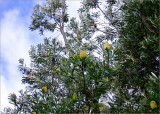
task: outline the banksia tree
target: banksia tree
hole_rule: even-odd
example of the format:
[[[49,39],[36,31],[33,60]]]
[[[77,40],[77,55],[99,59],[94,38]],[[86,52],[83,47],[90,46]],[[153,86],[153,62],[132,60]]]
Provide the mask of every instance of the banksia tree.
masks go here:
[[[32,19],[31,30],[40,30],[41,35],[46,29],[54,33],[56,29],[61,33],[65,43],[64,47],[58,40],[59,37],[44,38],[44,42],[36,46],[32,46],[29,53],[31,58],[31,67],[26,67],[23,59],[18,60],[20,63],[19,68],[23,75],[22,79],[22,83],[27,85],[25,91],[20,91],[20,97],[12,93],[9,97],[10,101],[15,107],[15,109],[6,108],[4,112],[25,113],[30,113],[34,114],[45,113],[143,113],[159,113],[159,84],[158,63],[159,59],[158,38],[159,34],[157,28],[159,28],[159,20],[158,16],[159,12],[158,7],[160,2],[151,0],[145,1],[146,0],[136,1],[138,0],[128,1],[108,0],[104,3],[99,0],[84,0],[78,11],[79,15],[79,21],[74,17],[68,17],[66,1],[56,0],[46,0],[46,4],[41,6],[36,4]],[[51,24],[50,19],[55,21]],[[106,5],[103,10],[102,5]]]

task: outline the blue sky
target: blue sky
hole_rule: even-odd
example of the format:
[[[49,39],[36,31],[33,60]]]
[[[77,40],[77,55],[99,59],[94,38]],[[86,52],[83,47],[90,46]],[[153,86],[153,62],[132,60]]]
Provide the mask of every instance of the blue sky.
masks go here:
[[[31,17],[30,19],[33,9],[34,5],[39,2],[38,1],[28,0],[28,2],[25,1],[27,0],[7,0],[3,1],[1,0],[0,3],[0,9],[1,13],[0,17],[1,21],[1,48],[0,60],[1,66],[1,101],[1,111],[4,107],[8,106],[12,106],[8,103],[8,96],[9,94],[14,92],[17,94],[19,90],[23,89],[24,87],[25,86],[21,84],[21,78],[22,74],[18,71],[18,60],[19,58],[23,58],[25,59],[27,64],[29,65],[30,60],[29,58],[28,51],[31,45],[33,45],[41,41],[41,40],[38,36],[38,32],[30,32],[28,28],[30,23]]]
[[[1,87],[1,100],[0,98],[1,104],[1,111],[4,107],[9,106],[14,107],[8,103],[8,96],[9,94],[14,92],[14,93],[18,94],[18,91],[25,88],[25,86],[21,84],[21,79],[22,75],[18,70],[18,65],[19,65],[18,61],[21,57],[25,59],[25,63],[29,66],[30,62],[30,60],[28,52],[30,48],[31,45],[35,45],[43,41],[43,36],[39,35],[38,31],[35,31],[31,32],[28,27],[31,23],[31,17],[33,10],[35,4],[43,4],[41,3],[45,1],[43,0],[0,0],[0,18],[1,22],[0,29],[0,36],[1,40],[0,55],[1,71],[0,69]],[[80,0],[75,1],[69,0],[68,5],[69,5],[68,10],[71,17],[74,16],[74,17],[78,16],[77,11],[80,5]],[[46,33],[46,36],[50,36],[53,34],[51,33]]]

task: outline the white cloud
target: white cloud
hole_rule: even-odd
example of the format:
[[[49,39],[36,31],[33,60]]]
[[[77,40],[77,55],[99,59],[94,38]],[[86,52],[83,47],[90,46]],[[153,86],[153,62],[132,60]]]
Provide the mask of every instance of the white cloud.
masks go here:
[[[1,111],[4,107],[9,106],[10,106],[8,102],[8,97],[9,93],[18,93],[19,90],[24,88],[24,85],[21,84],[21,78],[22,74],[18,71],[18,67],[17,66],[19,65],[18,61],[20,58],[24,58],[27,65],[29,65],[30,61],[29,55],[28,52],[29,49],[31,44],[33,44],[29,39],[30,36],[28,28],[24,23],[25,20],[21,17],[20,16],[20,12],[17,10],[11,10],[7,12],[6,12],[1,20],[1,60],[3,60],[1,70],[1,79]],[[6,70],[4,71],[2,71],[2,70]]]
[[[80,2],[83,2],[80,0],[75,1],[69,0],[67,0],[67,2],[68,8],[67,6],[70,19],[72,17],[77,17],[78,19],[79,15],[77,10],[80,8],[81,4]]]

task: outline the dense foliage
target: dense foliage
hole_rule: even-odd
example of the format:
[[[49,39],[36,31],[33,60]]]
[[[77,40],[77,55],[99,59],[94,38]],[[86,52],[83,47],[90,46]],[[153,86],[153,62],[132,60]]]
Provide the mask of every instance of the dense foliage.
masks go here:
[[[61,113],[158,113],[160,108],[159,95],[160,97],[159,88],[159,25],[160,21],[159,16],[159,8],[160,2],[157,0],[136,0],[128,1],[106,0],[106,2],[102,2],[97,0],[84,0],[78,11],[79,15],[79,19],[71,17],[67,14],[67,5],[66,1],[56,0],[46,0],[46,4],[42,6],[36,4],[32,19],[31,30],[40,30],[41,36],[47,30],[54,32],[60,32],[64,41],[64,44],[60,43],[59,37],[44,38],[44,42],[36,46],[32,46],[30,50],[31,66],[26,67],[23,59],[18,60],[20,61],[19,69],[23,74],[22,83],[27,85],[25,91],[20,91],[20,97],[13,93],[10,94],[9,98],[10,102],[16,107],[13,109],[9,108],[5,108],[3,113],[30,113],[34,114]],[[104,4],[105,8],[101,8]]]

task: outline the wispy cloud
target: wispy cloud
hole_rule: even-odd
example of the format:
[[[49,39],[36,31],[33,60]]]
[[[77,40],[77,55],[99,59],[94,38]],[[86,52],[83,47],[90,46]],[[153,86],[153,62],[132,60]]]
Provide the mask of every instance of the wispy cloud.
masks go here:
[[[22,74],[19,72],[18,67],[19,64],[18,61],[20,58],[24,58],[25,59],[25,63],[28,65],[30,64],[30,60],[28,52],[29,48],[30,50],[30,45],[32,45],[34,44],[31,39],[30,37],[33,36],[29,30],[28,29],[28,25],[26,25],[26,21],[28,21],[28,19],[24,19],[24,18],[20,16],[20,11],[15,9],[13,10],[11,10],[5,13],[1,19],[1,66],[2,64],[1,71],[1,110],[5,107],[9,105],[8,102],[8,97],[9,93],[14,93],[12,92],[18,93],[19,90],[24,88],[24,85],[21,84],[21,80]],[[35,36],[37,36],[37,35],[33,35]]]
[[[29,63],[29,57],[28,53],[29,47],[30,47],[29,42],[27,39],[28,35],[26,30],[22,22],[19,18],[19,11],[17,10],[11,10],[13,11],[8,11],[1,20],[1,62],[2,66],[1,83],[1,93],[4,93],[2,94],[1,95],[1,109],[8,105],[8,95],[13,92],[18,93],[19,90],[25,87],[23,86],[25,85],[21,85],[21,76],[19,72],[18,71],[18,59],[22,57],[23,59],[24,57],[28,65]]]

